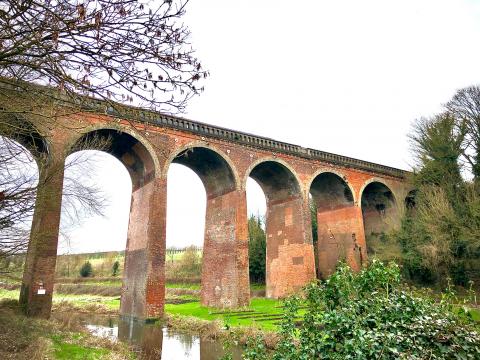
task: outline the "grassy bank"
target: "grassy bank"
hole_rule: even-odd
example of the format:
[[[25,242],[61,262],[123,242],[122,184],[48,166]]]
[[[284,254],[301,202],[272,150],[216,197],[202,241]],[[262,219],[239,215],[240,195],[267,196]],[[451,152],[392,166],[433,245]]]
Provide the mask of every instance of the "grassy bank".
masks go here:
[[[75,319],[70,312],[68,317],[60,317],[52,316],[51,320],[46,320],[27,318],[22,314],[16,301],[8,300],[0,300],[0,359],[69,359],[73,360],[114,359],[132,359],[136,356],[127,346],[121,343],[115,343],[103,338],[95,337],[87,332]]]

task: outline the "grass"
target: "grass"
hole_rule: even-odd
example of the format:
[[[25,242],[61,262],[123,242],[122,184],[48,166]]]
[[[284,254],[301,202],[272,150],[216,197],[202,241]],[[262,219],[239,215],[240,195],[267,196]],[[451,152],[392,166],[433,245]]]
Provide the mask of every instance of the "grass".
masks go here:
[[[480,309],[470,309],[470,312],[472,316],[472,319],[477,322],[480,322]]]
[[[250,318],[239,318],[239,316],[247,315],[246,311],[244,314],[234,313],[235,310],[231,310],[232,314],[229,314],[228,311],[205,307],[200,304],[201,303],[197,301],[188,303],[175,305],[176,304],[168,304],[165,306],[165,310],[168,314],[194,317],[205,320],[220,320],[227,326],[256,326],[265,330],[274,330],[278,327],[275,323],[279,320],[258,321]],[[236,310],[241,311],[253,310],[255,313],[259,313],[267,315],[278,314],[282,312],[282,309],[277,307],[281,305],[281,301],[277,300],[262,298],[253,298],[250,305],[251,306],[244,308]]]
[[[166,286],[166,288],[177,288],[195,290],[200,290],[201,285],[198,283],[190,283],[192,284],[184,283],[167,283]]]
[[[67,302],[71,303],[76,306],[81,307],[87,305],[95,304],[102,305],[106,307],[110,310],[118,310],[120,306],[120,301],[119,297],[100,296],[92,295],[82,295],[64,294],[60,294],[54,293],[53,300],[54,303]],[[0,299],[4,299],[17,300],[19,297],[19,290],[10,290],[0,289]]]
[[[56,359],[63,360],[63,359],[68,360],[94,360],[106,358],[110,355],[110,351],[106,349],[100,348],[95,348],[72,343],[66,341],[64,336],[58,335],[54,335],[51,337],[53,344],[53,352]]]

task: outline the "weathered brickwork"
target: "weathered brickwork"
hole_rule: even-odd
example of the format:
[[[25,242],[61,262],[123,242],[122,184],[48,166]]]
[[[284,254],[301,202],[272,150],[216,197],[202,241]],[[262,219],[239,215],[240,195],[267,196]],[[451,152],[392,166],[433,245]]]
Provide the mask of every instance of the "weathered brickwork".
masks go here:
[[[63,167],[64,159],[92,134],[110,139],[111,143],[105,150],[117,157],[127,168],[132,178],[132,196],[121,305],[121,314],[138,318],[156,318],[163,314],[165,290],[165,257],[167,190],[166,182],[169,165],[173,162],[187,166],[197,173],[204,185],[207,196],[201,298],[202,304],[219,307],[237,307],[249,304],[247,203],[245,191],[247,178],[252,177],[263,188],[267,201],[266,227],[267,241],[267,296],[277,298],[287,296],[318,276],[327,277],[341,258],[357,270],[367,262],[365,231],[386,224],[385,213],[393,213],[394,204],[402,204],[410,189],[401,170],[327,153],[186,120],[133,110],[123,117],[90,113],[78,114],[58,119],[58,131],[44,129],[41,134],[54,152],[44,172],[55,166]],[[47,316],[50,312],[61,203],[62,170],[52,177],[53,181],[40,185],[22,291],[22,300],[31,314]],[[312,239],[309,200],[310,194],[316,204],[318,225],[317,270]],[[40,281],[46,289],[46,295],[36,295]],[[51,194],[47,200],[42,192]]]

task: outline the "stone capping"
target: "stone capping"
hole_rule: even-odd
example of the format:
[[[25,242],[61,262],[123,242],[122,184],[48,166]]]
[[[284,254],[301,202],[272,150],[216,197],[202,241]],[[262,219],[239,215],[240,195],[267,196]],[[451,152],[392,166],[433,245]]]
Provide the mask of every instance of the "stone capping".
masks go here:
[[[160,126],[188,132],[207,137],[214,138],[275,152],[288,154],[304,158],[317,160],[344,167],[357,169],[386,175],[398,178],[404,179],[409,172],[403,170],[344,156],[299,146],[264,137],[198,122],[175,116],[162,114],[158,112],[132,107],[122,106],[122,110],[120,113],[117,109],[101,100],[91,99],[95,103],[94,110],[105,109],[105,113],[108,115],[129,120],[140,121],[149,123]]]

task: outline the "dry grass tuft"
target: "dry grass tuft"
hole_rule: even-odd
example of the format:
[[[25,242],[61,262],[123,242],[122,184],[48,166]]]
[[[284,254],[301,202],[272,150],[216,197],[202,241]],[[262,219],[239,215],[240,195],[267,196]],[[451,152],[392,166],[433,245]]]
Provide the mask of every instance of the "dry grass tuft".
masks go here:
[[[200,290],[193,289],[177,288],[166,288],[166,295],[177,296],[187,295],[196,296],[200,296]]]
[[[82,304],[80,307],[68,301],[62,301],[53,304],[52,313],[53,318],[58,314],[64,313],[67,317],[69,313],[78,313],[82,314],[93,313],[103,315],[118,315],[118,310],[109,308],[104,305],[95,303],[87,304]]]
[[[87,294],[103,296],[121,296],[121,287],[111,286],[98,285],[80,284],[55,284],[55,292],[63,294],[70,294],[83,295]]]

